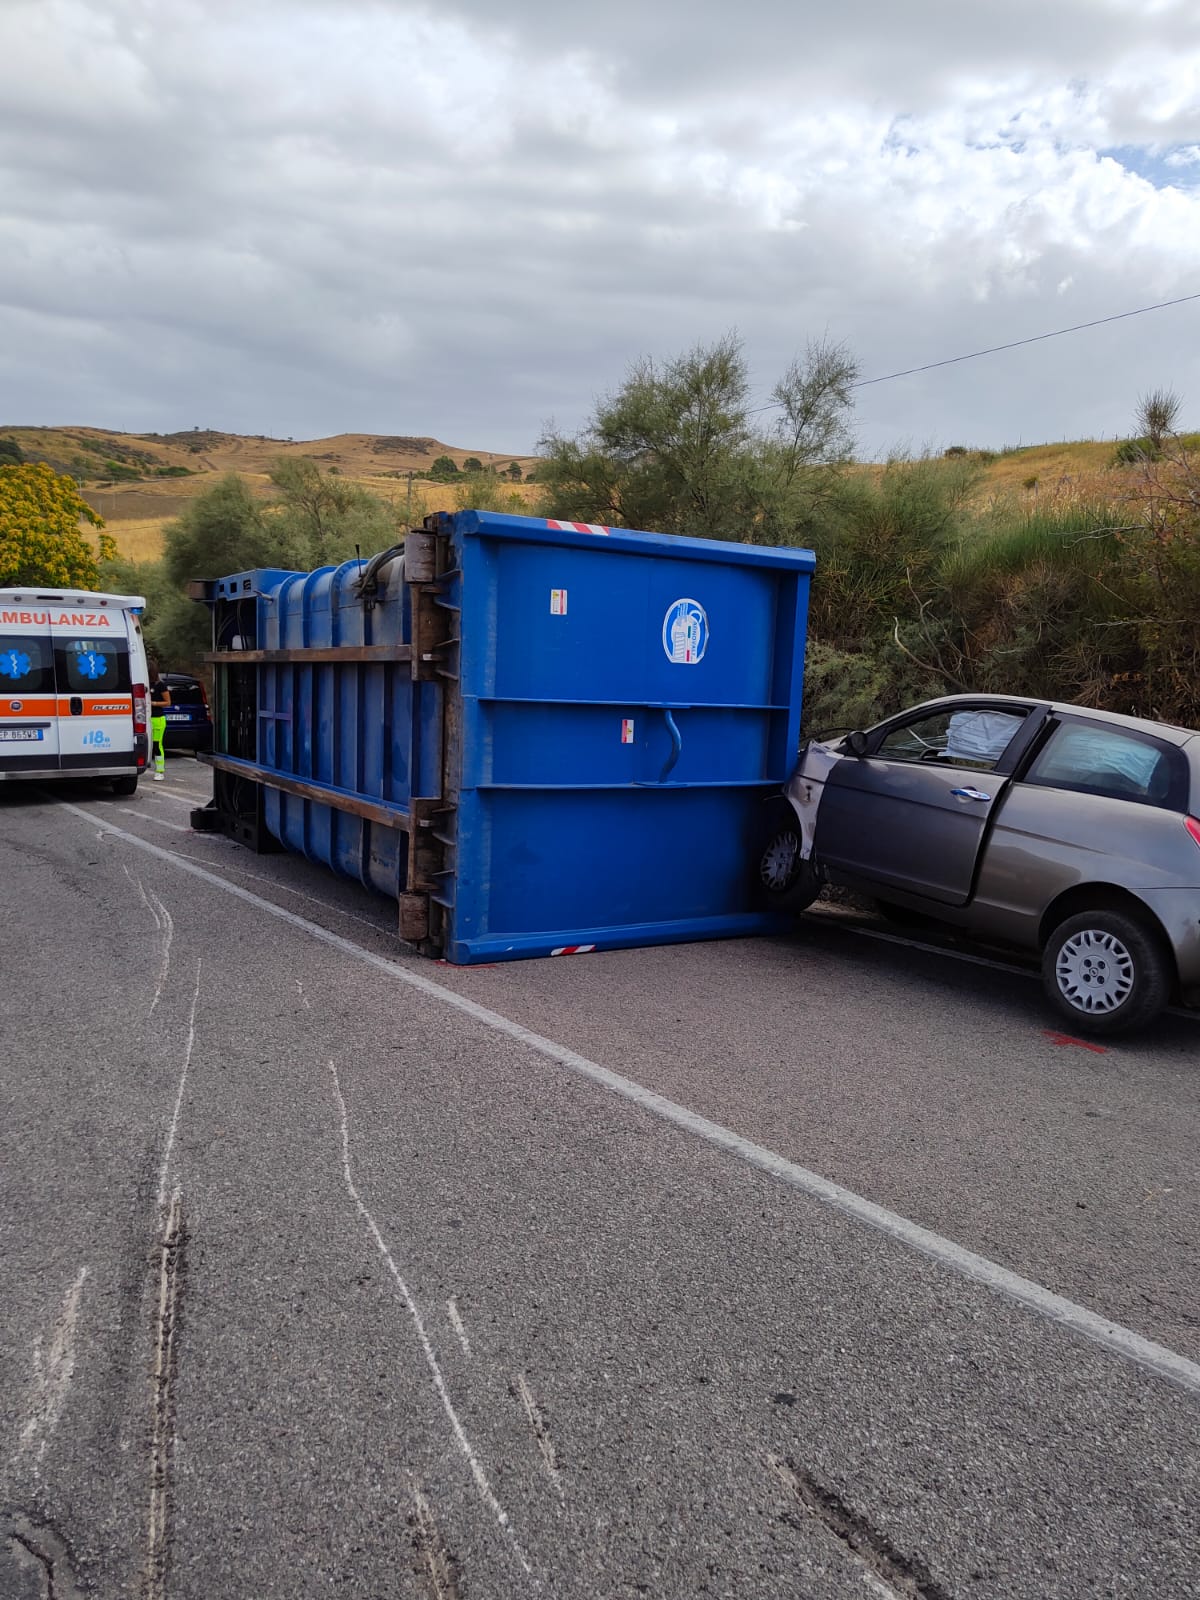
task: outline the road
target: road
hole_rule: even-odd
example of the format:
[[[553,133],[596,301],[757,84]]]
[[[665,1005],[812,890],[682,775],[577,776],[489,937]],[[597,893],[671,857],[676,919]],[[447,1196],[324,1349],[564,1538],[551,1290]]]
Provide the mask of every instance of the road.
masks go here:
[[[1193,1599],[1200,1586],[1200,1020],[1173,1015],[1143,1039],[1094,1050],[1055,1033],[1028,971],[892,938],[866,920],[827,910],[805,917],[795,936],[453,970],[404,953],[388,904],[289,856],[259,857],[188,827],[189,806],[206,795],[205,769],[179,758],[134,798],[0,786],[0,1039],[0,1597],[230,1597],[803,1597],[807,1600]]]

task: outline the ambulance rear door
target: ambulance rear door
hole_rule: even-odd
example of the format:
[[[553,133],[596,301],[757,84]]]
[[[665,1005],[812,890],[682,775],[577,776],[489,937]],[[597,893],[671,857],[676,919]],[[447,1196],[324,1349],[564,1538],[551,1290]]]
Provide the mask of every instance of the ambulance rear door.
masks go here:
[[[0,614],[0,776],[53,776],[59,769],[59,745],[54,654],[50,628],[44,614],[39,622],[20,622],[20,613]]]
[[[89,772],[124,772],[136,770],[129,645],[122,611],[90,613],[64,612],[52,617],[59,718],[59,760],[63,775]]]

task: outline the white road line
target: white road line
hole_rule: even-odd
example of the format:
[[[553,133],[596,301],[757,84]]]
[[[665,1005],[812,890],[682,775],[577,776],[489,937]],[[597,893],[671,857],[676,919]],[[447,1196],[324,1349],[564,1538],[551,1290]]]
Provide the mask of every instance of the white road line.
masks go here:
[[[458,1446],[467,1462],[480,1494],[506,1536],[518,1561],[528,1575],[532,1569],[512,1529],[510,1518],[496,1497],[451,1401],[443,1375],[419,1309],[387,1246],[373,1216],[359,1195],[351,1174],[347,1108],[342,1093],[335,1063],[330,1059],[329,1064],[340,1120],[344,1183],[359,1216],[366,1225],[412,1320],[437,1394],[452,1428]]]
[[[457,1306],[456,1300],[452,1297],[447,1304],[447,1314],[451,1325],[461,1345],[465,1355],[470,1358],[472,1353],[469,1338]]]
[[[42,1461],[62,1414],[75,1366],[75,1332],[84,1284],[89,1270],[84,1265],[65,1293],[59,1313],[51,1330],[49,1349],[44,1351],[41,1333],[36,1337],[33,1353],[34,1382],[35,1388],[31,1413],[19,1436],[18,1456],[36,1448],[34,1458],[36,1464]]]
[[[177,832],[186,834],[194,831],[189,827],[185,827],[179,824],[169,822],[164,818],[160,818],[148,812],[126,807],[118,807],[122,813],[149,821],[154,824]]]
[[[796,1189],[840,1214],[880,1232],[932,1260],[962,1278],[982,1286],[1050,1322],[1066,1328],[1107,1351],[1200,1396],[1200,1364],[1040,1285],[747,1139],[424,976],[380,956],[112,823],[104,824],[111,834],[272,916],[528,1048]],[[96,815],[67,802],[63,807],[92,826]]]
[[[153,801],[161,799],[170,800],[187,806],[191,809],[197,809],[207,803],[207,797],[201,800],[183,793],[178,793],[168,789],[160,790],[155,788],[148,791],[141,797],[148,801]]]
[[[160,1168],[157,1201],[160,1215],[166,1206],[166,1195],[170,1161],[177,1132],[186,1080],[195,1042],[195,1017],[200,985],[202,962],[198,958],[194,992],[191,1005],[184,1059],[175,1104]]]

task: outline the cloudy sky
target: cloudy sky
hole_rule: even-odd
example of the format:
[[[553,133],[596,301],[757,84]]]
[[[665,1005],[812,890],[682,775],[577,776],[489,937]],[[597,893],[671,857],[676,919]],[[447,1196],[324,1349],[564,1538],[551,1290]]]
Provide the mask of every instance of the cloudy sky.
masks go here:
[[[667,356],[738,329],[761,397],[809,337],[845,340],[867,379],[1200,291],[1200,7],[1192,0],[494,0],[0,0],[0,424],[77,422],[151,432],[196,425],[300,439],[344,431],[430,433],[460,446],[530,451],[548,419],[573,431],[639,355]],[[1166,384],[1184,396],[1184,423],[1200,428],[1200,299],[1169,309],[857,391],[859,451],[1125,435],[1139,393]]]

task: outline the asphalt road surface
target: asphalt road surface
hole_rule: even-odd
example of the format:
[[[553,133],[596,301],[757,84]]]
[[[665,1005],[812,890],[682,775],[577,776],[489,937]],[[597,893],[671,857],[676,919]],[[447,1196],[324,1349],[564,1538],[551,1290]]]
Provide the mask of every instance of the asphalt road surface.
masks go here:
[[[453,970],[410,956],[393,938],[394,907],[289,856],[260,857],[188,828],[189,805],[207,796],[206,769],[175,758],[166,781],[121,800],[84,787],[0,789],[0,1597],[421,1597],[803,1597],[818,1600],[1063,1600],[1097,1596],[1195,1600],[1200,1577],[1200,1020],[1173,1014],[1143,1038],[1100,1050],[1063,1038],[1020,965],[894,939],[865,920],[826,910],[803,919],[795,936]]]

